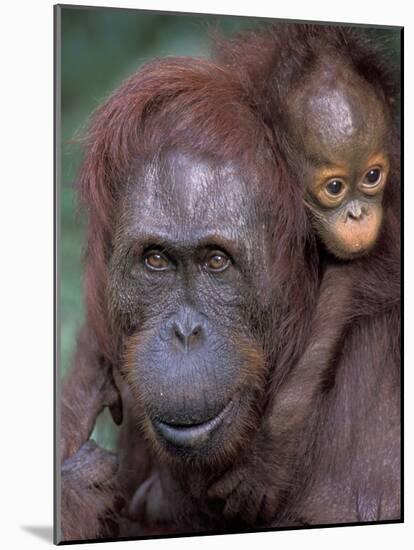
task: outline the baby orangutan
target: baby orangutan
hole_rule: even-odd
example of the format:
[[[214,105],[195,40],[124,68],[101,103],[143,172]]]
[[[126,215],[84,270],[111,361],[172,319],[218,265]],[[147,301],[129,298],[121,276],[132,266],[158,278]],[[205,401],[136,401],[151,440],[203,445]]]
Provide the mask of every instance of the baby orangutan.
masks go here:
[[[303,177],[305,201],[311,212],[312,223],[319,237],[330,253],[340,259],[351,259],[364,255],[374,247],[380,231],[383,214],[382,199],[389,171],[388,140],[390,122],[384,107],[384,100],[379,97],[374,88],[351,69],[342,63],[322,58],[317,66],[287,101],[287,123],[294,149],[304,158]]]

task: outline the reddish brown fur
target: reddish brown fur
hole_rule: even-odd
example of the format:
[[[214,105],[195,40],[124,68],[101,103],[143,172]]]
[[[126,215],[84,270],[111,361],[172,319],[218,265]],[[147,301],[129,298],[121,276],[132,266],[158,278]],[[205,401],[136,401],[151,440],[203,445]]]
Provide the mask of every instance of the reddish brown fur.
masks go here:
[[[283,446],[284,431],[299,435],[319,419],[306,418],[317,406],[320,375],[329,386],[337,379],[338,386],[343,389],[343,395],[337,394],[337,401],[328,399],[324,403],[325,411],[331,405],[330,414],[337,418],[332,425],[337,429],[342,414],[349,415],[348,404],[345,412],[343,399],[349,399],[363,410],[372,398],[360,401],[347,391],[356,383],[358,395],[369,389],[359,385],[358,365],[382,366],[388,370],[388,382],[377,382],[387,392],[387,383],[397,389],[399,382],[399,300],[400,296],[399,199],[400,180],[399,163],[400,146],[397,125],[390,122],[390,144],[391,170],[383,204],[385,221],[381,229],[381,236],[373,252],[368,256],[347,264],[339,262],[333,274],[328,270],[328,282],[339,296],[327,298],[322,290],[315,316],[316,330],[304,355],[286,383],[287,392],[291,397],[287,403],[283,385],[274,396],[274,403],[268,418],[267,438]],[[240,76],[251,102],[273,130],[276,143],[294,173],[301,179],[300,164],[298,169],[297,155],[290,141],[286,111],[286,106],[290,91],[296,90],[320,55],[329,55],[350,65],[354,71],[368,81],[379,96],[390,118],[398,95],[398,79],[388,68],[383,52],[350,28],[293,24],[275,26],[266,32],[251,33],[248,37],[244,34],[227,45],[221,45],[220,58]],[[399,476],[398,424],[399,413],[397,392],[388,397],[388,428],[383,429],[393,437],[393,472],[387,474],[398,484]],[[399,517],[399,492],[388,485],[388,509],[368,517],[366,513],[359,513],[349,519],[371,519]],[[329,472],[334,462],[342,463],[328,445],[328,451],[322,462]],[[298,444],[294,444],[285,464],[292,471],[293,456],[304,451]],[[350,420],[351,427],[342,435],[349,446],[351,432],[362,430]],[[341,356],[336,357],[338,341],[346,333],[345,346]],[[380,482],[377,478],[368,492],[377,492],[376,498],[380,501]],[[374,383],[378,375],[375,370],[368,369],[367,384]],[[362,334],[371,344],[362,348],[356,334]],[[292,475],[282,469],[275,479],[287,477],[292,482]],[[321,450],[329,439],[323,431],[319,443]],[[338,515],[328,513],[323,521],[338,521]],[[383,434],[377,433],[376,445],[384,445]],[[312,352],[314,336],[318,342],[316,355]],[[326,319],[320,310],[323,306],[330,310]],[[289,517],[289,513],[281,513],[282,525]],[[326,338],[327,346],[319,349],[319,343]],[[278,492],[275,486],[269,493],[275,498]],[[246,471],[238,474],[243,479],[248,478]],[[371,345],[379,339],[383,347]],[[352,299],[349,287],[349,280],[353,284]],[[299,411],[299,415],[295,414],[295,399]],[[326,484],[326,480],[320,479],[320,485]],[[353,356],[353,362],[348,358],[347,353]],[[352,326],[344,333],[348,323]],[[368,424],[361,423],[369,431]],[[306,381],[307,371],[311,378]],[[240,513],[237,507],[233,514]]]
[[[128,80],[95,114],[88,138],[87,152],[79,183],[81,197],[88,214],[88,224],[85,291],[88,325],[96,336],[99,350],[113,365],[126,412],[119,448],[120,467],[117,477],[128,503],[149,472],[148,454],[130,412],[136,404],[128,386],[118,373],[125,343],[108,296],[107,267],[123,184],[134,166],[151,154],[170,147],[203,153],[221,161],[235,160],[252,175],[258,170],[266,176],[262,195],[274,205],[275,223],[272,236],[276,252],[271,271],[270,291],[279,293],[265,352],[278,360],[270,366],[262,408],[267,405],[265,417],[253,418],[250,434],[236,444],[243,449],[223,477],[224,472],[155,465],[155,500],[162,494],[169,506],[163,511],[164,502],[149,514],[149,534],[157,531],[157,522],[167,521],[171,531],[242,528],[262,523],[269,526],[399,517],[398,421],[399,347],[399,182],[397,145],[393,154],[391,181],[384,201],[384,224],[377,248],[366,258],[352,263],[350,272],[325,270],[324,255],[320,255],[302,201],[302,192],[281,161],[281,151],[290,164],[288,143],[278,133],[280,92],[277,87],[287,74],[300,76],[308,49],[308,40],[341,44],[341,53],[354,63],[391,98],[392,87],[375,57],[358,42],[346,49],[336,30],[322,28],[319,39],[313,26],[298,40],[299,27],[291,26],[277,35],[258,34],[229,45],[225,57],[231,69],[206,61],[183,58],[152,62]],[[382,513],[369,518],[370,503],[383,500]],[[142,525],[128,525],[122,534],[143,534]],[[83,538],[85,529],[81,521],[76,535],[76,524],[67,538]],[[379,411],[385,423],[382,428],[375,422],[375,411]],[[375,387],[384,402],[377,404],[370,388]],[[104,535],[96,518],[94,532],[96,537]],[[212,498],[223,501],[222,508],[212,507]],[[151,504],[151,494],[143,493],[144,505]],[[389,433],[392,441],[390,458],[386,441]],[[234,491],[246,476],[249,483]],[[276,66],[278,79],[268,77]],[[372,429],[367,447],[362,441]],[[263,500],[270,487],[272,491],[264,505]],[[394,464],[391,469],[383,468],[387,462]],[[110,507],[115,491],[107,498]],[[338,508],[345,486],[346,495]],[[285,41],[292,35],[292,47]],[[354,285],[350,299],[349,284]],[[76,387],[71,396],[77,400]]]
[[[96,419],[105,406],[110,407],[115,421],[119,424],[122,422],[122,407],[119,392],[114,384],[111,365],[103,359],[92,332],[84,327],[78,335],[77,348],[73,363],[73,367],[64,381],[61,399],[61,414],[62,418],[61,439],[61,457],[62,461],[74,454],[91,435]]]

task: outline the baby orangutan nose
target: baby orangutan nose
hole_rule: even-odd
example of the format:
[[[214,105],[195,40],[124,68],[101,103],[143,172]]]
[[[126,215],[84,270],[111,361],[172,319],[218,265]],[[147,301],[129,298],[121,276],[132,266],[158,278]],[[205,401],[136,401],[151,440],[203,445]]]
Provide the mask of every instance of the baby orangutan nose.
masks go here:
[[[361,220],[367,212],[365,208],[361,206],[359,202],[357,201],[352,201],[349,205],[348,209],[347,216],[353,220]]]
[[[203,339],[205,331],[205,323],[203,317],[196,312],[185,310],[174,316],[171,321],[171,335],[174,343],[178,348],[187,352],[197,346],[197,344],[201,343]]]

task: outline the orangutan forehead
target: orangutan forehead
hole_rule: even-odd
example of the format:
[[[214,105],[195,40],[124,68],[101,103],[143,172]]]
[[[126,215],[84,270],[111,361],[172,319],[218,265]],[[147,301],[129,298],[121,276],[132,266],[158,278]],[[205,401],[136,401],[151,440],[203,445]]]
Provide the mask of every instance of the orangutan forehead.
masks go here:
[[[349,69],[335,64],[322,66],[314,70],[300,87],[292,94],[288,109],[293,131],[300,136],[305,145],[317,149],[319,145],[326,149],[333,151],[347,145],[362,146],[368,144],[372,147],[380,147],[385,137],[386,127],[386,119],[383,105],[376,93],[374,88]]]
[[[174,237],[176,241],[203,234],[220,233],[230,239],[249,238],[249,228],[258,223],[259,213],[262,218],[264,209],[258,190],[258,181],[252,177],[248,179],[234,163],[222,163],[179,151],[173,150],[144,164],[137,173],[130,176],[125,197],[125,209],[122,222],[125,226],[133,226],[137,232],[147,232],[151,226],[157,231]]]

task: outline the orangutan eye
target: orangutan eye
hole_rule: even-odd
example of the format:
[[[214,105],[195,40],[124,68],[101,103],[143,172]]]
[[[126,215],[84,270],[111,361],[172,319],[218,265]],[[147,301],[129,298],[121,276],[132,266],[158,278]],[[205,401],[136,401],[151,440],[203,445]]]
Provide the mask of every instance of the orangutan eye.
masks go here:
[[[231,263],[230,259],[227,255],[220,251],[212,251],[207,257],[204,264],[206,269],[213,272],[221,272],[227,269]]]
[[[170,268],[170,262],[165,255],[158,251],[150,251],[145,254],[144,258],[144,262],[147,267],[151,270],[156,271],[164,271]]]
[[[316,194],[316,197],[320,204],[327,208],[336,208],[342,203],[347,192],[347,186],[346,182],[341,179],[337,177],[330,180],[320,186]]]
[[[340,195],[344,188],[344,183],[340,180],[333,180],[328,183],[325,188],[327,192],[328,193],[333,196],[337,196]]]
[[[366,185],[370,185],[373,186],[377,184],[378,184],[381,179],[381,170],[378,168],[373,168],[368,171],[365,175],[363,183]]]

